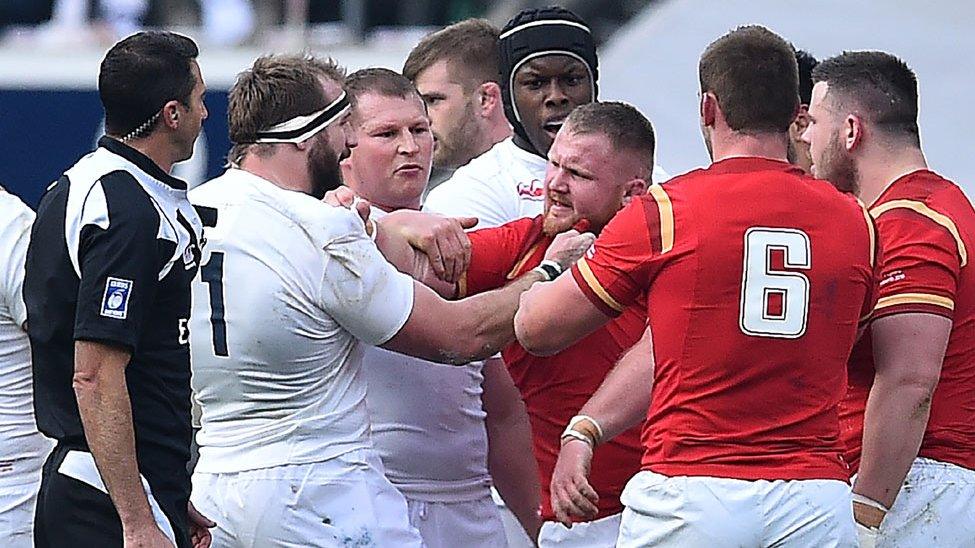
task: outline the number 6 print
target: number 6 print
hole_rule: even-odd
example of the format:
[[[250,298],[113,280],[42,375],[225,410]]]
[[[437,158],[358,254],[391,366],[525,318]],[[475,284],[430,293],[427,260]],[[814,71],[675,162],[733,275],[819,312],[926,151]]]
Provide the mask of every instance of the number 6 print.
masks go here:
[[[781,267],[792,269],[809,269],[811,265],[810,241],[807,234],[797,229],[753,227],[747,230],[744,236],[744,254],[739,322],[741,331],[751,336],[794,339],[801,337],[805,333],[809,306],[810,286],[808,278],[803,273],[775,270],[773,266],[773,252],[780,252],[783,258]]]

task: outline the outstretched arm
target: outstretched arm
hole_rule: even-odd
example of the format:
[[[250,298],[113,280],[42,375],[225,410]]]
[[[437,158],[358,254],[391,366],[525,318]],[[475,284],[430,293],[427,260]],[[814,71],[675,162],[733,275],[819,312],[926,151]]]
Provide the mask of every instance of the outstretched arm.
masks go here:
[[[549,276],[535,268],[502,288],[452,302],[445,301],[423,285],[415,285],[413,309],[404,327],[381,347],[438,362],[460,364],[492,356],[514,339],[513,319],[522,293],[537,282],[545,280]],[[562,270],[577,260],[591,244],[594,238],[592,234],[579,234],[573,230],[557,236],[546,252],[545,259],[557,263]]]
[[[594,445],[612,438],[645,419],[650,403],[655,365],[651,332],[648,327],[641,339],[621,358],[600,387],[578,413],[587,418],[586,422],[598,423],[598,430],[580,428],[580,433],[585,432],[601,431],[601,437],[587,441],[571,436],[562,437],[562,445],[551,484],[552,504],[557,520],[571,528],[572,517],[593,519],[597,512],[598,495],[588,482]]]

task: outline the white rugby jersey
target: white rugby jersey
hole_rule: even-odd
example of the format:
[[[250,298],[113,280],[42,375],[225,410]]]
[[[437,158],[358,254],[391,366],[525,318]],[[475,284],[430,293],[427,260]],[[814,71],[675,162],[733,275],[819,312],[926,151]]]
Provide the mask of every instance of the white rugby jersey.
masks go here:
[[[29,339],[24,327],[27,320],[27,313],[22,294],[25,261],[31,225],[35,217],[35,213],[17,197],[0,188],[0,484],[6,475],[2,470],[11,466],[12,480],[16,482],[39,481],[42,464],[54,442],[43,436],[36,427],[32,401],[32,380]]]
[[[456,170],[451,178],[432,189],[424,202],[423,210],[449,216],[476,216],[480,220],[475,229],[495,227],[517,219],[541,215],[544,210],[544,184],[547,160],[515,145],[511,137],[496,144],[486,152]],[[666,171],[655,165],[652,176],[654,183],[661,183],[670,178]]]
[[[448,216],[475,216],[479,218],[478,229],[497,226],[524,217],[533,217],[542,213],[544,208],[544,196],[543,189],[547,160],[515,145],[511,137],[495,144],[492,148],[456,170],[451,178],[431,190],[423,206],[424,210]]]
[[[363,369],[368,386],[367,403],[370,414],[373,444],[383,460],[387,478],[405,495],[412,499],[436,502],[456,502],[481,498],[488,494],[491,482],[487,467],[487,437],[482,400],[482,361],[462,366],[444,365],[374,347],[367,347],[363,359]],[[373,206],[370,217],[377,219],[387,214]]]
[[[202,409],[198,471],[216,473],[322,461],[359,448],[370,448],[365,379],[360,370],[362,348],[358,341],[378,346],[397,334],[408,318],[413,306],[413,280],[388,264],[368,236],[357,214],[347,209],[329,206],[308,195],[283,189],[244,170],[229,169],[225,174],[190,191],[190,199],[203,219],[207,244],[203,265],[193,285],[193,307],[190,325],[194,391]]]

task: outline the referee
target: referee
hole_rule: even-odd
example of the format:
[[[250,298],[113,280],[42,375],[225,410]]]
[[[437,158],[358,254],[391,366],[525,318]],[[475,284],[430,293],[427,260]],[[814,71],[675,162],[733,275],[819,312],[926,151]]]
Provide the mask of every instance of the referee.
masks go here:
[[[169,175],[173,163],[188,159],[207,113],[203,100],[205,89],[197,62],[198,48],[191,39],[168,32],[143,32],[124,39],[109,50],[101,64],[98,87],[105,112],[106,136],[49,188],[41,201],[28,250],[24,291],[32,350],[36,416],[39,429],[58,443],[44,465],[35,518],[35,546],[208,546],[210,523],[189,506],[190,482],[186,469],[190,440],[190,375],[187,322],[190,310],[190,283],[199,265],[202,226],[186,197],[187,184]]]

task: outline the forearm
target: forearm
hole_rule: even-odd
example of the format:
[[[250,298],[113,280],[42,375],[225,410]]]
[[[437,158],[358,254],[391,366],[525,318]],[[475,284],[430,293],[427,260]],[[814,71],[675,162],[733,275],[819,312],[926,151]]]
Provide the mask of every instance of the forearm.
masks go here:
[[[514,316],[517,310],[521,294],[537,282],[544,281],[544,275],[536,271],[532,270],[502,288],[470,297],[456,302],[457,312],[457,321],[453,323],[456,336],[469,338],[472,344],[470,360],[485,359],[497,353],[515,339],[514,326]]]
[[[417,256],[422,254],[418,253],[409,243],[405,237],[395,228],[396,218],[385,217],[375,222],[372,229],[376,230],[375,241],[377,247],[386,259],[390,263],[400,271],[417,279],[415,270],[418,263]]]
[[[653,357],[652,336],[648,328],[640,341],[624,354],[617,364],[610,372],[599,388],[578,413],[596,419],[602,430],[602,442],[607,441],[645,420],[651,399],[655,363]]]
[[[118,512],[124,528],[139,527],[155,523],[140,477],[136,457],[135,440],[130,400],[125,381],[124,371],[114,371],[103,369],[91,379],[75,379],[74,387],[85,435],[99,473]]]
[[[859,473],[854,486],[855,492],[879,502],[888,508],[891,507],[912,464],[917,455],[929,417],[932,387],[893,382],[878,374],[870,393],[864,418],[864,433]]]
[[[488,422],[488,438],[489,442],[488,467],[496,488],[508,507],[531,538],[535,539],[542,522],[539,515],[540,499],[540,487],[537,464],[532,450],[531,427],[523,406],[521,412],[513,414],[496,423]]]
[[[403,217],[393,214],[377,220],[373,228],[376,232],[375,240],[377,247],[386,259],[391,264],[399,271],[409,276],[431,288],[444,298],[451,299],[456,297],[457,285],[443,280],[437,275],[430,263],[430,257],[412,244],[404,232],[402,226],[404,222]]]

